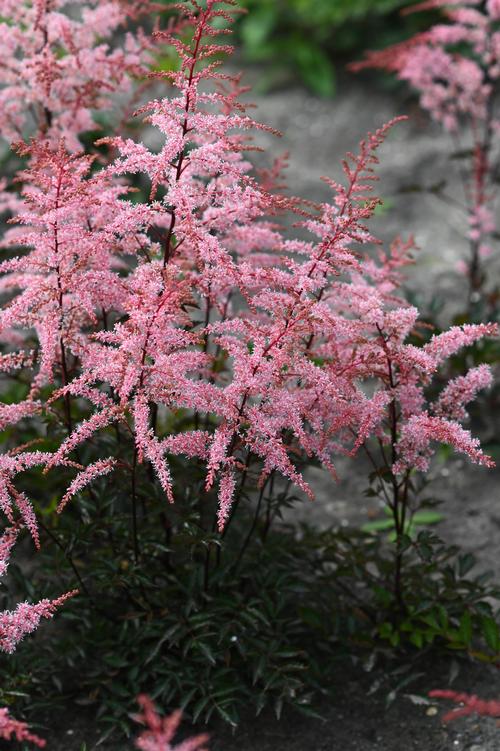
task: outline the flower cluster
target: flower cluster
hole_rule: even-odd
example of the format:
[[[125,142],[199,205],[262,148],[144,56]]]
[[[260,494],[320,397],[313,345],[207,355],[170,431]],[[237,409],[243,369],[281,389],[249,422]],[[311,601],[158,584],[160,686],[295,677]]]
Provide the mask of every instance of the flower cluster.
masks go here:
[[[461,125],[466,127],[468,163],[461,175],[465,180],[465,187],[471,256],[468,264],[461,264],[469,277],[471,293],[477,292],[483,284],[482,261],[492,254],[492,242],[496,228],[493,205],[493,150],[495,137],[500,128],[495,105],[497,82],[500,77],[500,55],[499,4],[494,1],[480,3],[476,0],[433,0],[409,7],[406,13],[433,8],[441,9],[445,19],[426,31],[384,50],[368,52],[364,61],[351,65],[352,69],[379,68],[392,72],[408,83],[419,93],[421,106],[457,138]]]
[[[58,607],[78,592],[74,590],[65,594],[54,600],[45,599],[35,604],[20,603],[14,611],[0,611],[0,651],[12,653],[24,636],[36,630],[42,618],[51,618]],[[7,529],[0,538],[0,577],[6,572],[11,550],[15,542],[19,530],[18,525]]]
[[[395,72],[401,80],[408,81],[420,94],[422,106],[449,130],[456,131],[461,117],[467,117],[478,123],[488,118],[489,101],[493,94],[494,83],[500,76],[500,33],[497,26],[498,8],[496,3],[490,2],[480,4],[475,0],[439,0],[431,3],[420,3],[407,9],[407,13],[433,8],[441,8],[445,22],[437,24],[427,31],[419,33],[410,39],[384,50],[367,53],[365,62],[355,64],[353,68],[378,67]]]
[[[206,751],[205,745],[208,739],[208,735],[202,734],[185,740],[174,747],[171,742],[174,737],[182,717],[182,713],[179,709],[167,717],[161,717],[157,712],[152,701],[146,695],[140,695],[137,700],[142,710],[140,714],[135,715],[135,721],[146,726],[135,742],[136,747],[142,751]]]
[[[449,385],[435,405],[426,404],[426,388],[444,360],[460,348],[497,332],[494,325],[456,327],[420,347],[406,342],[417,324],[418,310],[406,305],[398,295],[402,268],[410,262],[411,243],[395,242],[389,252],[370,253],[368,246],[378,243],[365,226],[379,202],[372,196],[376,153],[394,122],[371,134],[344,163],[344,184],[326,178],[333,200],[314,207],[278,193],[280,162],[258,182],[244,153],[251,146],[245,131],[263,127],[250,118],[238,98],[242,90],[239,78],[220,73],[217,56],[231,48],[216,39],[227,32],[235,2],[178,3],[182,29],[192,25],[191,44],[168,31],[156,33],[179,51],[179,70],[157,74],[172,81],[178,95],[154,100],[139,111],[164,139],[158,149],[118,136],[100,142],[115,153],[108,166],[91,174],[89,157],[68,155],[63,146],[36,141],[20,150],[30,155],[30,166],[24,173],[24,205],[7,240],[32,249],[2,265],[4,289],[14,293],[0,316],[1,331],[12,343],[21,336],[20,329],[35,331],[39,344],[10,355],[5,367],[16,367],[34,348],[32,386],[28,400],[4,412],[5,421],[23,418],[63,401],[67,437],[52,455],[24,451],[6,460],[3,510],[10,514],[14,500],[36,540],[36,525],[25,496],[15,491],[14,475],[36,462],[50,468],[72,464],[80,470],[60,502],[60,511],[73,495],[120,464],[112,454],[83,467],[79,462],[78,448],[112,423],[123,427],[134,439],[133,473],[138,463],[148,462],[170,502],[175,501],[169,455],[181,454],[206,465],[206,491],[219,487],[218,529],[222,531],[231,516],[239,476],[244,477],[250,460],[260,463],[260,485],[277,472],[313,496],[295,461],[296,456],[318,460],[333,474],[338,453],[352,455],[374,437],[392,452],[387,460],[395,475],[428,468],[432,441],[449,443],[477,463],[492,464],[462,425],[465,403],[490,382],[486,366]],[[155,414],[192,413],[193,427],[179,434],[160,431]],[[310,239],[290,239],[274,217],[293,210]],[[133,201],[122,181],[133,174],[149,181],[149,197],[142,202]],[[91,407],[87,418],[74,427],[71,412],[72,399],[84,399]],[[40,386],[47,383],[57,386],[47,406],[39,398]]]
[[[7,708],[0,708],[0,738],[9,741],[13,739],[19,742],[25,742],[32,743],[42,749],[46,744],[45,740],[30,732],[26,723],[15,719],[11,717]]]
[[[3,0],[0,4],[0,84],[0,135],[12,142],[36,133],[56,143],[62,137],[70,150],[82,150],[78,135],[98,127],[96,112],[109,109],[111,95],[130,91],[132,77],[144,73],[145,53],[149,45],[146,35],[140,31],[134,34],[128,30],[121,48],[113,48],[113,38],[117,30],[125,28],[129,17],[138,16],[138,6],[132,2],[128,8],[126,4],[113,0],[102,2],[91,0],[78,4],[77,13],[74,5],[66,0],[41,0],[37,2]]]

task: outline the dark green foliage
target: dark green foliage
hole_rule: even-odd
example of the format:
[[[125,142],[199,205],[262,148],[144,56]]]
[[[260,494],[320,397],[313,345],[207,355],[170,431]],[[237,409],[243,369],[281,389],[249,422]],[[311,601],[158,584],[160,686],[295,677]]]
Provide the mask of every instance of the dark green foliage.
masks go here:
[[[295,501],[283,490],[263,494],[258,517],[254,516],[256,499],[242,498],[240,516],[224,539],[203,528],[206,509],[199,504],[200,481],[192,474],[178,505],[170,508],[148,480],[148,468],[141,468],[138,561],[134,559],[129,502],[124,475],[102,483],[59,516],[45,516],[41,550],[33,562],[34,573],[29,579],[13,564],[10,578],[20,592],[50,594],[80,585],[81,595],[68,603],[54,622],[27,641],[0,666],[9,676],[0,700],[22,706],[29,695],[30,713],[60,704],[88,706],[97,714],[104,733],[113,729],[129,733],[136,694],[146,692],[167,710],[181,705],[192,719],[205,722],[218,717],[235,726],[250,708],[256,715],[270,705],[279,717],[286,704],[313,714],[319,695],[339,688],[342,661],[382,661],[392,669],[431,649],[473,654],[485,659],[498,659],[500,647],[496,614],[491,604],[500,594],[487,584],[487,577],[470,578],[474,560],[445,545],[426,530],[404,540],[404,611],[398,608],[392,589],[394,547],[383,534],[334,529],[322,532],[306,527],[297,528],[278,522],[281,509]],[[209,508],[214,499],[204,497],[203,501]],[[176,476],[186,476],[179,464]]]
[[[274,0],[245,0],[244,4],[250,12],[240,23],[238,32],[245,56],[251,61],[271,63],[271,68],[263,84],[269,86],[287,74],[299,79],[311,90],[323,97],[335,93],[337,60],[351,58],[373,45],[373,40],[377,39],[377,46],[383,46],[406,37],[425,21],[414,16],[401,17],[399,11],[405,7],[412,4],[410,0]]]

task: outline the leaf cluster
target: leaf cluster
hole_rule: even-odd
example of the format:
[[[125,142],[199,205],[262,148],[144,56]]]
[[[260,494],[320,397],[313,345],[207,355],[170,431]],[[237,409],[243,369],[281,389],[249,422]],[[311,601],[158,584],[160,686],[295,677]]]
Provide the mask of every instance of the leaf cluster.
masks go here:
[[[140,559],[135,561],[130,542],[130,516],[119,484],[97,487],[92,495],[84,494],[71,514],[63,514],[43,544],[27,589],[47,594],[75,584],[75,568],[79,571],[86,589],[65,607],[56,621],[22,646],[2,667],[9,676],[1,699],[7,703],[30,704],[30,712],[75,703],[96,713],[102,732],[131,733],[135,695],[146,692],[167,709],[181,706],[193,721],[210,722],[218,718],[235,727],[249,710],[257,715],[270,707],[279,718],[285,706],[313,714],[319,697],[341,687],[341,665],[373,660],[388,666],[409,663],[433,650],[498,662],[500,647],[497,612],[492,604],[500,599],[500,592],[489,585],[487,576],[470,576],[475,560],[444,544],[427,529],[404,539],[405,610],[401,613],[391,588],[394,565],[394,547],[383,534],[333,528],[323,532],[307,527],[297,528],[279,522],[269,529],[267,503],[255,523],[255,533],[241,555],[256,503],[247,497],[230,536],[222,540],[202,527],[195,478],[181,505],[165,509],[165,500],[152,492],[144,477],[140,487],[149,489],[147,514],[139,522]],[[278,514],[294,500],[281,491],[272,498],[272,513]],[[12,566],[13,580],[20,594],[26,583],[25,570]],[[207,559],[211,565],[207,582]]]

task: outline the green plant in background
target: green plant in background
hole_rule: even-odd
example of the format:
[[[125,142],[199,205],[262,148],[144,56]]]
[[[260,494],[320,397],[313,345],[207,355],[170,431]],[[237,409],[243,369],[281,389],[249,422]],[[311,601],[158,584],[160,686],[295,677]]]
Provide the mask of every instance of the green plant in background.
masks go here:
[[[245,0],[244,6],[251,12],[239,22],[239,39],[243,47],[244,54],[249,61],[271,63],[271,68],[264,79],[264,86],[270,87],[287,73],[298,79],[315,93],[325,97],[335,93],[336,79],[335,61],[361,51],[376,37],[378,44],[386,44],[404,37],[416,27],[414,18],[401,19],[398,11],[412,3],[408,0],[272,0]]]

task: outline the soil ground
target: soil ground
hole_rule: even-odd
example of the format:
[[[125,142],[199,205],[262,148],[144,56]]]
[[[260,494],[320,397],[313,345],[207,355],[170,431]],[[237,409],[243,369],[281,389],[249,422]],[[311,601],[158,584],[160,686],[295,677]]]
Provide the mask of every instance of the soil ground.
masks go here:
[[[466,250],[464,221],[459,212],[441,205],[436,196],[407,191],[418,184],[433,185],[446,175],[452,195],[458,192],[456,175],[446,155],[450,149],[449,139],[436,127],[428,123],[412,102],[399,101],[391,94],[378,91],[357,79],[347,80],[334,100],[321,100],[297,88],[252,98],[257,102],[256,118],[285,132],[277,151],[291,151],[288,181],[292,192],[318,201],[327,198],[326,186],[318,180],[321,174],[339,176],[339,161],[347,150],[354,149],[362,135],[410,108],[411,121],[398,125],[380,152],[380,191],[390,209],[376,218],[377,229],[386,242],[399,233],[413,234],[421,249],[416,267],[411,270],[410,287],[422,290],[422,295],[429,303],[437,287],[446,294],[448,304],[440,312],[444,319],[460,304],[466,286],[449,271]],[[326,721],[311,720],[287,713],[279,723],[271,716],[247,719],[234,737],[226,728],[212,728],[211,750],[218,751],[500,751],[500,730],[493,721],[469,718],[444,727],[434,705],[416,704],[406,695],[401,693],[386,711],[383,694],[367,695],[377,673],[361,675],[339,675],[337,698],[322,709]],[[481,471],[457,460],[442,468],[433,487],[443,502],[444,519],[438,531],[444,539],[476,554],[482,569],[491,568],[500,576],[500,471]],[[336,485],[319,473],[311,478],[318,492],[318,500],[301,511],[304,518],[319,525],[365,522],[371,510],[362,493],[366,485],[360,468],[346,462],[339,467],[341,482]],[[491,698],[500,696],[500,673],[492,668],[464,663],[452,687]],[[83,742],[93,749],[91,717],[79,715],[64,723],[55,733],[49,747],[58,751],[80,751]],[[429,662],[419,682],[411,687],[411,693],[424,695],[432,688],[448,688],[449,662]],[[259,136],[264,146],[272,144],[272,136]],[[102,747],[118,751],[118,747],[107,743]],[[256,70],[249,76],[258,82],[259,74]]]

